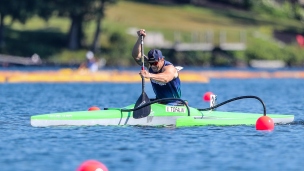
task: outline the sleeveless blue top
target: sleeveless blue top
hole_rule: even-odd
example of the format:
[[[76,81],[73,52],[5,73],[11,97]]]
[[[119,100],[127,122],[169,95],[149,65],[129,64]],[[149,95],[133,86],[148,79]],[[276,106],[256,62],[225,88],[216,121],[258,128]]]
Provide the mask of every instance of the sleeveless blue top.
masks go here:
[[[156,99],[169,98],[181,98],[181,85],[180,81],[179,76],[167,83],[164,83],[158,82],[154,80],[150,79],[154,92],[156,95]],[[159,72],[155,72],[151,69],[153,68],[149,68],[149,72],[154,74],[161,73],[163,67],[168,65],[172,65],[173,64],[168,61],[164,61],[164,65],[160,70]],[[171,100],[170,102],[172,102]]]
[[[87,62],[86,66],[90,71],[95,72],[98,70],[98,66],[97,62],[93,61],[87,60]]]

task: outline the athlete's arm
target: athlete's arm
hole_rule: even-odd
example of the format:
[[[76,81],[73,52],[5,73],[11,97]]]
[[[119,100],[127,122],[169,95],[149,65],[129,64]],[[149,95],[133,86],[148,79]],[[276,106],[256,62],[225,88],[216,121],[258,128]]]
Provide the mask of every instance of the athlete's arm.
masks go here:
[[[163,67],[163,72],[155,74],[151,73],[150,73],[147,71],[141,71],[141,75],[145,78],[148,78],[159,82],[166,83],[170,82],[172,80],[178,76],[178,74],[176,68],[172,65],[168,65]]]
[[[137,30],[138,38],[136,42],[133,47],[132,54],[132,56],[138,65],[142,65],[142,58],[141,60],[142,55],[146,56],[143,54],[141,54],[141,37],[142,35],[144,39],[146,35],[146,33],[144,29],[140,29],[138,32]],[[145,67],[149,67],[149,65],[146,59],[143,61],[145,61],[144,63]]]
[[[140,44],[141,46],[141,39],[139,36],[133,48],[132,52],[132,56],[137,63],[138,65],[142,65],[141,60],[141,51],[140,46],[141,48]]]

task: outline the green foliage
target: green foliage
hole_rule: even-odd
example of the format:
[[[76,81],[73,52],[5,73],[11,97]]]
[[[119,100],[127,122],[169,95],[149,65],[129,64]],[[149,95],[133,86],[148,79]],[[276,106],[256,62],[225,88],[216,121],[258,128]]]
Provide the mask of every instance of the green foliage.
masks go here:
[[[304,64],[304,49],[296,46],[287,46],[284,50],[284,51],[286,55],[286,61],[289,66],[303,66]]]
[[[272,16],[282,18],[294,18],[294,13],[292,5],[290,2],[286,2],[286,0],[284,3],[280,4],[278,2],[274,1],[265,0],[262,0],[258,1],[254,1],[254,5],[253,9],[256,13],[263,14],[271,15]]]
[[[14,55],[27,56],[37,53],[44,59],[63,62],[83,60],[85,53],[89,48],[90,44],[82,42],[90,42],[94,37],[94,31],[96,24],[97,15],[104,17],[104,21],[101,25],[102,27],[100,48],[96,55],[107,59],[107,65],[117,66],[119,65],[123,66],[136,65],[131,56],[131,52],[135,39],[124,32],[130,27],[144,28],[151,32],[155,31],[163,33],[166,40],[173,41],[175,31],[182,33],[180,38],[189,41],[190,34],[196,32],[200,33],[209,30],[214,31],[214,42],[218,43],[218,34],[222,31],[232,32],[244,30],[250,35],[254,31],[258,30],[264,32],[262,33],[271,38],[273,30],[278,28],[296,33],[301,33],[303,30],[303,24],[294,19],[303,20],[304,16],[303,8],[297,5],[293,5],[288,2],[281,4],[271,4],[272,1],[263,0],[210,0],[209,2],[218,2],[231,5],[224,8],[197,7],[192,5],[169,5],[169,6],[150,4],[146,4],[145,1],[138,3],[127,1],[123,1],[112,7],[107,8],[107,12],[98,10],[102,8],[102,3],[115,3],[117,0],[88,0],[84,1],[56,0],[51,1],[45,0],[26,0],[23,2],[32,2],[33,10],[24,3],[18,5],[24,9],[18,11],[12,6],[18,1],[12,0],[4,0],[0,2],[0,13],[8,15],[12,12],[17,13],[11,16],[16,21],[25,22],[25,25],[20,25],[13,24],[9,27],[4,35],[7,40],[5,49],[0,52]],[[177,52],[173,50],[162,50],[167,59],[178,65],[190,65],[199,66],[208,65],[212,63],[219,65],[233,65],[237,61],[248,61],[252,59],[280,59],[285,61],[289,64],[295,66],[303,65],[303,50],[293,45],[283,46],[279,43],[271,39],[268,40],[247,36],[247,50],[243,51],[220,53],[215,59],[210,52]],[[79,49],[72,51],[67,50],[67,43],[68,28],[71,23],[68,18],[79,14],[82,17],[84,26],[83,33],[85,35],[81,41],[84,46]],[[46,20],[48,20],[49,25],[43,26],[42,22],[35,19],[29,20],[35,13]],[[235,4],[242,9],[253,9],[252,11],[236,10],[230,6]],[[47,30],[46,27],[55,27],[55,30]],[[237,40],[229,38],[228,35],[227,42]],[[44,29],[39,29],[33,26],[39,26]],[[59,23],[61,24],[53,25],[49,23]],[[178,2],[189,3],[183,0]],[[266,32],[260,29],[267,28]],[[8,4],[3,6],[3,2]],[[67,16],[64,21],[63,16]]]
[[[258,1],[256,0],[208,0],[211,2],[215,3],[219,3],[227,5],[231,5],[232,7],[236,7],[246,9],[250,9],[253,5],[253,1]]]
[[[294,18],[301,21],[302,23],[304,20],[304,9],[298,4],[296,4],[294,8],[294,12],[293,10],[294,14]]]
[[[173,50],[168,51],[164,50],[162,50],[164,55],[166,58],[166,60],[168,60],[172,62],[176,65],[187,66],[198,66],[209,65],[209,64],[211,57],[211,53],[209,52],[193,51],[177,52]]]
[[[37,2],[40,0],[24,0],[20,1],[8,0],[1,0],[0,3],[0,16],[2,17],[9,16],[13,18],[13,20],[20,21],[18,22],[24,23],[31,17],[36,14],[37,10]]]
[[[242,64],[246,64],[248,60],[246,55],[246,51],[232,51],[228,53],[230,54],[230,56],[234,57],[234,59],[233,64],[236,65],[239,63]]]
[[[248,61],[252,59],[274,60],[282,60],[286,62],[290,66],[302,66],[304,63],[304,49],[297,46],[279,44],[278,42],[273,42],[267,41],[260,39],[252,39],[251,44],[245,53]]]
[[[130,47],[126,44],[128,44],[128,41],[125,35],[119,32],[113,32],[109,38],[110,47],[106,56],[105,56],[108,65],[117,66],[126,66],[130,65],[130,61],[134,60],[133,59],[131,56]]]
[[[282,59],[282,57],[279,53],[279,50],[277,49],[280,49],[278,45],[273,43],[272,42],[256,38],[257,39],[252,39],[248,48],[246,51],[246,55],[248,60],[255,59],[267,59],[271,60],[276,59]]]
[[[65,35],[59,32],[50,32],[46,30],[23,31],[14,30],[8,29],[7,32],[6,36],[7,41],[5,51],[1,52],[3,53],[8,52],[8,53],[12,53],[12,51],[14,55],[23,56],[30,56],[34,54],[35,53],[36,53],[41,56],[39,57],[45,58],[52,55],[53,54],[57,54],[66,45],[65,36]]]
[[[64,64],[67,65],[78,65],[86,60],[86,56],[87,50],[84,49],[80,50],[72,51],[65,49],[64,49],[59,52],[61,53],[57,53],[50,56],[49,57],[49,58],[45,60],[49,63],[50,63],[58,65]],[[99,57],[97,56],[96,56],[97,58]],[[59,54],[61,55],[58,55]]]

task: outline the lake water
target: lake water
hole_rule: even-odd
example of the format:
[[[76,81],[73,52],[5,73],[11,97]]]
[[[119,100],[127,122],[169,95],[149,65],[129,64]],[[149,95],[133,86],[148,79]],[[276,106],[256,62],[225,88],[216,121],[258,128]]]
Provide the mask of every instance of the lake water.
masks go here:
[[[95,159],[102,162],[112,171],[181,171],[188,170],[193,171],[208,170],[244,170],[248,171],[265,170],[302,170],[304,157],[304,126],[304,90],[303,86],[304,80],[292,79],[211,79],[209,84],[187,83],[182,83],[183,98],[189,101],[190,107],[205,108],[210,105],[202,100],[203,94],[208,90],[218,95],[218,103],[241,95],[254,95],[263,99],[268,113],[295,114],[295,122],[287,125],[276,125],[275,130],[271,132],[256,131],[254,126],[239,126],[217,127],[213,126],[199,127],[169,128],[139,127],[123,126],[57,127],[35,128],[30,125],[30,116],[38,114],[71,111],[86,110],[91,106],[96,105],[100,107],[122,107],[135,102],[140,95],[141,83],[128,84],[96,83],[64,83],[60,84],[40,83],[0,84],[0,171],[74,171],[84,160]],[[216,110],[262,113],[263,107],[256,99],[245,99],[224,105]],[[146,83],[146,91],[149,97],[153,97],[153,92],[150,83]]]

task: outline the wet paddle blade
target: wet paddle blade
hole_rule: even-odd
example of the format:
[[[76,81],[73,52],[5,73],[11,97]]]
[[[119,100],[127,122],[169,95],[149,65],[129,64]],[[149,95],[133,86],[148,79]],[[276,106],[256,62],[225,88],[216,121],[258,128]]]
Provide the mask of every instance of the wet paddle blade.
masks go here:
[[[133,111],[133,117],[134,119],[138,119],[146,117],[150,114],[151,110],[151,106],[150,105],[145,107],[144,107],[135,111]],[[150,100],[145,92],[144,91],[138,99],[136,103],[134,108],[140,107],[141,106],[145,104],[150,102]]]

